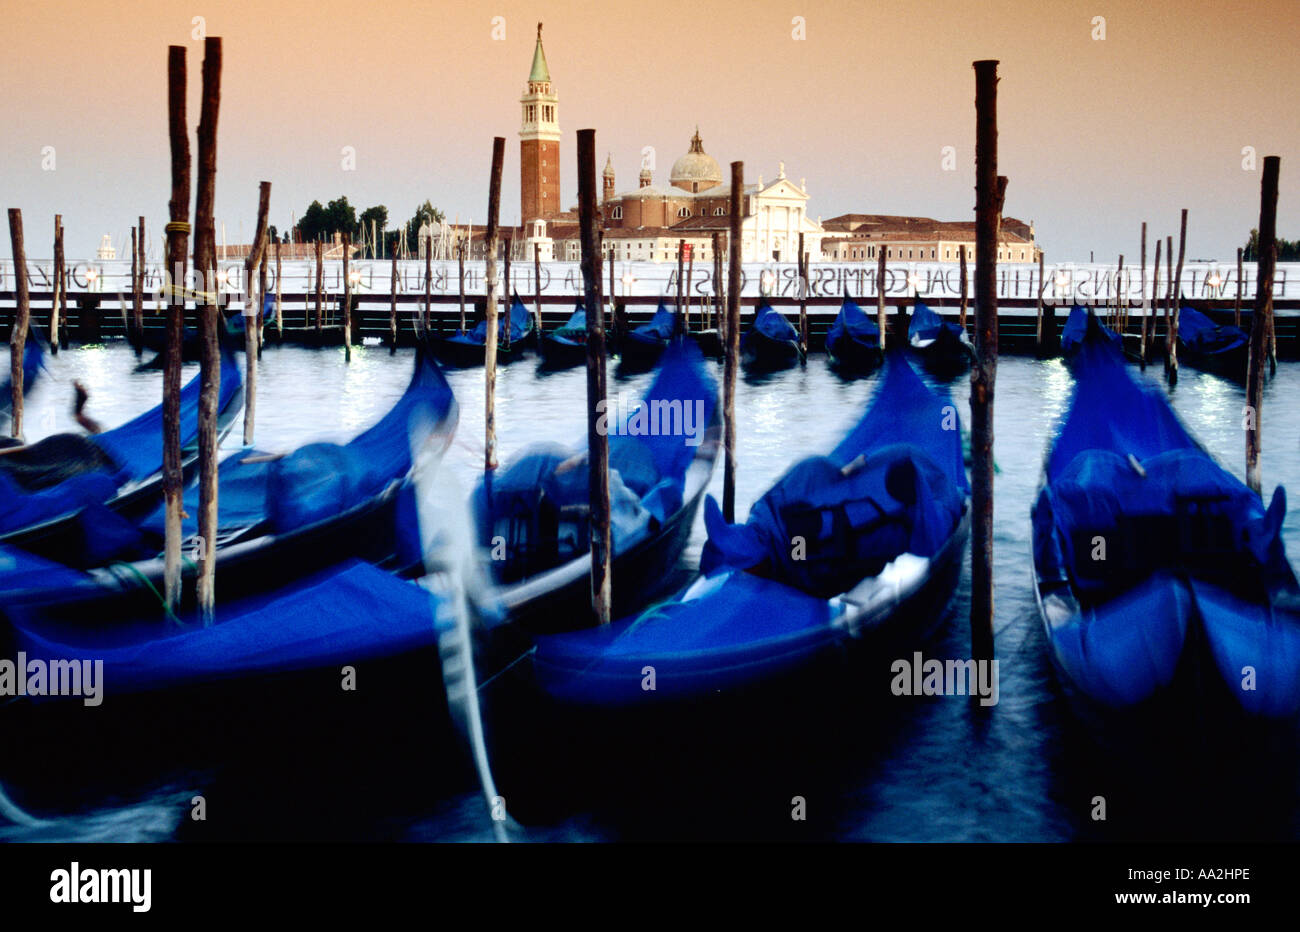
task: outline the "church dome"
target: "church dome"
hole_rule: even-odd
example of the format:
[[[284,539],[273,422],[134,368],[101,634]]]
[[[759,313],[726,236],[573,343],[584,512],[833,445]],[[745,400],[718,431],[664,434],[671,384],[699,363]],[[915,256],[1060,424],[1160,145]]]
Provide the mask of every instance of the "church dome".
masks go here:
[[[689,151],[675,161],[670,174],[670,183],[674,186],[693,192],[707,189],[722,183],[722,171],[717,161],[704,152],[697,128],[691,142]]]

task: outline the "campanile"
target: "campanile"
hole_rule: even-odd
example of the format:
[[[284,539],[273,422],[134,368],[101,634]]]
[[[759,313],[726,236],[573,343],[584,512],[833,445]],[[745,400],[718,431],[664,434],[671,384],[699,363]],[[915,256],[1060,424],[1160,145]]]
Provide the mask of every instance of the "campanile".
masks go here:
[[[534,56],[525,92],[521,99],[521,187],[521,222],[526,224],[533,220],[546,218],[561,211],[559,146],[561,138],[558,121],[558,98],[553,89],[541,38],[542,23],[539,23]]]

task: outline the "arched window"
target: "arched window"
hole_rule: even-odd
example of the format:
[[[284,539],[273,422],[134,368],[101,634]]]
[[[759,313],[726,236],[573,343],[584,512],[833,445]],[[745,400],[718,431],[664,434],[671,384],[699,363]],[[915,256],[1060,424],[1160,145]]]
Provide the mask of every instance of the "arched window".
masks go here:
[[[677,210],[677,217],[682,218],[690,217],[691,212],[689,207],[682,207]]]
[[[623,218],[623,214],[622,205],[613,207],[612,215],[612,219],[618,220]]]
[[[724,216],[724,208],[720,207],[716,207],[714,210],[714,216]]]

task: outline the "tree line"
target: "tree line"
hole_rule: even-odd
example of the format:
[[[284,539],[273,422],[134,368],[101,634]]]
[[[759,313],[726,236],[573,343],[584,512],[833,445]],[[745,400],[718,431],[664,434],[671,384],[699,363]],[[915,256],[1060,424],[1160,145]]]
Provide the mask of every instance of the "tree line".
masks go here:
[[[1278,237],[1276,241],[1277,251],[1277,261],[1281,262],[1290,261],[1300,261],[1300,240],[1291,241]],[[1259,261],[1259,234],[1258,229],[1252,228],[1243,251],[1243,261]]]
[[[388,208],[383,205],[375,205],[367,208],[358,215],[355,206],[350,204],[345,195],[322,205],[318,199],[311,203],[293,229],[282,234],[282,242],[314,242],[318,240],[331,241],[336,233],[350,233],[353,243],[360,243],[363,233],[368,239],[373,224],[375,231],[382,231],[383,256],[391,255],[401,241],[404,231],[407,250],[416,251],[420,228],[426,224],[435,226],[444,220],[444,214],[428,200],[418,206],[409,220],[396,229],[387,230],[389,215]],[[274,225],[267,231],[272,241],[281,235]]]

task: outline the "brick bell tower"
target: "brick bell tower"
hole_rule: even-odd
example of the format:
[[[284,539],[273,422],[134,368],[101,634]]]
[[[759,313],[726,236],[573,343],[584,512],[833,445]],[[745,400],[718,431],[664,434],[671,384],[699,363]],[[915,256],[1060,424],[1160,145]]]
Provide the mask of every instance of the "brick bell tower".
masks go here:
[[[521,99],[521,219],[523,224],[561,212],[559,146],[561,137],[558,121],[558,98],[553,90],[541,38],[542,23],[539,23],[534,57],[525,92]]]

